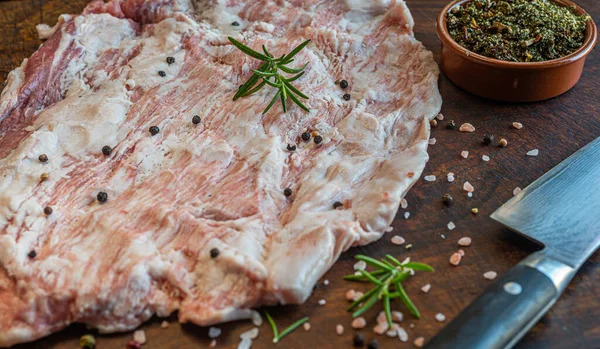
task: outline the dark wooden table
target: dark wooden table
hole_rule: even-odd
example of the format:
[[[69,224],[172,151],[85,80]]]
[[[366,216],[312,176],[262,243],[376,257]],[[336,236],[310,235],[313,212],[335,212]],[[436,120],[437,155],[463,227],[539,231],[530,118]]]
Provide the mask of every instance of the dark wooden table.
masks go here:
[[[432,274],[419,274],[407,282],[407,290],[422,313],[422,320],[414,320],[407,316],[403,324],[410,334],[410,343],[402,343],[395,339],[379,337],[382,348],[411,348],[413,339],[419,336],[430,338],[444,325],[433,318],[440,311],[450,320],[484,290],[489,281],[483,279],[482,273],[491,270],[502,273],[539,247],[506,230],[489,218],[489,214],[511,197],[514,187],[524,187],[571,154],[600,135],[600,49],[589,55],[583,78],[573,90],[557,98],[543,102],[526,104],[506,104],[487,101],[465,93],[440,76],[440,89],[444,100],[443,113],[447,119],[453,119],[458,123],[471,122],[478,130],[471,134],[447,130],[442,126],[432,131],[438,143],[430,147],[431,157],[424,174],[435,174],[439,179],[432,183],[420,180],[408,195],[410,219],[403,219],[404,210],[400,210],[392,234],[369,246],[348,251],[323,278],[331,281],[328,286],[318,284],[312,297],[302,306],[279,307],[270,310],[279,326],[286,326],[299,317],[309,316],[312,327],[310,333],[300,329],[279,344],[278,348],[350,348],[353,332],[350,327],[351,318],[346,311],[345,290],[362,286],[343,281],[342,276],[352,270],[354,254],[363,253],[373,256],[391,253],[401,258],[407,257],[433,265],[437,271]],[[596,253],[583,267],[557,303],[516,347],[521,348],[600,349],[600,254]],[[0,82],[40,45],[34,26],[39,23],[54,24],[60,13],[80,13],[88,0],[24,0],[0,2],[0,30],[4,36],[0,42]],[[206,348],[208,344],[207,329],[188,324],[178,325],[173,315],[169,329],[160,329],[160,319],[154,319],[143,326],[149,339],[144,349],[165,348]],[[435,33],[435,19],[446,0],[413,0],[408,2],[416,23],[416,36],[439,58],[439,43]],[[22,345],[17,348],[77,348],[79,336],[87,332],[83,325],[75,325],[66,330],[34,343]],[[223,334],[219,339],[219,348],[237,348],[240,333],[252,327],[248,321],[222,325]],[[459,267],[453,267],[448,262],[450,255],[458,249],[457,240],[464,235],[474,239]],[[124,348],[131,333],[98,337],[98,348]],[[506,138],[509,143],[507,148],[481,146],[481,138],[487,133]],[[270,329],[264,324],[253,348],[272,348]],[[596,19],[600,18],[600,3],[596,0],[578,0],[580,4]],[[413,247],[409,252],[388,242],[393,234],[402,235]],[[466,179],[477,187],[473,197],[468,199],[461,187]],[[455,205],[449,209],[443,208],[440,197],[449,192],[455,199]],[[347,331],[340,337],[335,334],[336,323],[344,325]],[[457,180],[450,184],[444,179],[448,171],[455,172]],[[528,157],[524,154],[533,147],[540,150],[539,157]],[[513,121],[522,122],[525,128],[517,131],[510,126]],[[427,295],[418,289],[429,282],[433,286]],[[366,316],[373,325],[377,311],[373,310]],[[468,150],[471,154],[467,160],[460,157],[461,150]],[[449,232],[446,226],[451,220],[458,228]],[[370,325],[364,332],[367,338],[374,337]],[[491,162],[483,162],[480,157],[485,154],[491,157]],[[470,214],[471,207],[479,208],[479,215]],[[325,306],[316,305],[321,298],[328,300]],[[407,313],[400,303],[395,307]]]

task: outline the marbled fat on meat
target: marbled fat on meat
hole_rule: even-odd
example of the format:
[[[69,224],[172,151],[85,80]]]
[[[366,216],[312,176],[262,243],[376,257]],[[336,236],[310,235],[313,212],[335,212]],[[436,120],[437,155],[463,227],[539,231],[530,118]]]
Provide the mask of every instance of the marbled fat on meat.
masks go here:
[[[153,315],[166,316],[177,310],[180,321],[206,325],[253,316],[253,308],[266,304],[304,303],[315,284],[345,249],[378,240],[395,217],[401,198],[419,177],[428,158],[429,120],[438,113],[442,102],[437,87],[438,70],[431,54],[413,37],[413,19],[402,0],[273,1],[112,0],[91,2],[82,15],[61,17],[55,28],[41,26],[42,35],[50,37],[41,48],[10,74],[0,100],[0,345],[4,347],[46,336],[78,321],[105,333],[133,329]],[[295,59],[310,64],[296,86],[310,95],[310,114],[293,105],[285,115],[277,104],[265,115],[260,114],[274,93],[270,87],[234,102],[231,96],[260,63],[233,47],[226,38],[230,35],[256,49],[265,44],[274,54],[284,54],[308,38],[312,41]],[[301,141],[301,133],[317,131],[323,136],[322,144]],[[108,193],[108,201],[102,205],[95,198],[99,191]],[[334,82],[346,79],[350,85],[344,91]],[[108,157],[101,152],[106,144],[114,149]],[[154,125],[161,129],[154,137],[147,130]],[[191,122],[193,114],[202,117],[199,126]],[[49,156],[46,164],[37,160],[40,153]],[[287,144],[297,144],[297,151],[286,151]],[[209,252],[216,247],[221,253],[214,259]],[[332,209],[336,201],[344,203],[344,209]],[[290,198],[282,195],[285,188],[293,189]],[[47,205],[54,209],[48,217],[43,211]],[[341,98],[344,93],[352,94],[349,102]],[[48,180],[40,181],[41,173],[49,174]],[[170,55],[176,63],[165,62]]]

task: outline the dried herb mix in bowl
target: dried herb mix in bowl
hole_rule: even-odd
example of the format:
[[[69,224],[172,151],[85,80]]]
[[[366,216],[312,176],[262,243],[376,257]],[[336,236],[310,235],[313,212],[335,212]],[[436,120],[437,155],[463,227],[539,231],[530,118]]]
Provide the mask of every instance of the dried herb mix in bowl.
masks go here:
[[[564,7],[547,0],[476,0],[454,7],[447,15],[447,25],[449,33],[458,44],[478,54],[500,60],[518,62],[540,62],[559,58],[567,55],[575,51],[583,45],[585,36],[586,24],[590,17],[586,15],[577,15],[572,9]]]

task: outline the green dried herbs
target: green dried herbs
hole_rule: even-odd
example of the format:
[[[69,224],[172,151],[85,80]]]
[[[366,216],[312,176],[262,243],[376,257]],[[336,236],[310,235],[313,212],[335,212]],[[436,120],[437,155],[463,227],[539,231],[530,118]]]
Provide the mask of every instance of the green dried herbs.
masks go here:
[[[462,46],[478,54],[500,60],[518,62],[537,62],[555,59],[568,55],[582,46],[584,41],[587,21],[592,19],[588,16],[575,14],[572,9],[560,6],[548,0],[475,0],[461,6],[454,7],[447,15],[447,24],[449,32],[453,39]]]

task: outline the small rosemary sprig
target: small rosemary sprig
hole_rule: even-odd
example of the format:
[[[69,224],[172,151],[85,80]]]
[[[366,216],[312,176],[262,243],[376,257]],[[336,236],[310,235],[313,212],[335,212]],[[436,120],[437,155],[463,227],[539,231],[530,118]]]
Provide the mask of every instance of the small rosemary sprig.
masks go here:
[[[309,318],[305,317],[297,321],[288,327],[280,333],[279,333],[276,325],[274,321],[268,312],[265,311],[265,316],[271,327],[273,332],[274,337],[273,339],[273,343],[278,343],[281,339],[289,334],[309,320]]]
[[[253,70],[254,74],[241,86],[233,98],[234,101],[239,98],[248,96],[260,90],[263,86],[268,85],[277,89],[277,92],[263,112],[264,115],[280,98],[284,113],[288,111],[286,102],[288,97],[296,104],[308,113],[309,109],[298,98],[310,99],[290,83],[298,79],[304,74],[304,70],[308,63],[300,68],[291,68],[286,66],[294,61],[293,57],[303,49],[311,40],[306,40],[286,55],[285,54],[278,58],[274,58],[264,45],[262,47],[264,54],[258,52],[243,44],[231,37],[228,37],[231,43],[244,53],[263,62],[257,70]],[[281,72],[295,75],[291,77],[284,76]]]
[[[387,254],[385,258],[380,261],[364,255],[355,255],[356,260],[363,261],[376,269],[370,272],[363,270],[359,270],[360,275],[345,275],[344,280],[368,282],[374,283],[375,287],[367,292],[361,297],[352,303],[347,310],[354,311],[352,314],[353,318],[360,316],[381,299],[387,321],[390,327],[392,326],[391,300],[398,298],[404,303],[413,316],[420,319],[420,313],[414,304],[410,299],[402,286],[402,282],[406,280],[410,275],[412,270],[428,271],[432,272],[434,269],[430,266],[422,263],[410,262],[403,264],[391,255]]]

